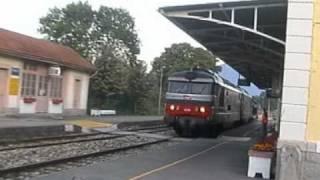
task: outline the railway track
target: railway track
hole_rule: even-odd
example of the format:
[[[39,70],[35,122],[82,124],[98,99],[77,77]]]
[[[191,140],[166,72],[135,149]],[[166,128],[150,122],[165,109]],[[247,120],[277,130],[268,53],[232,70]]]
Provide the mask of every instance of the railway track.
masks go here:
[[[138,149],[143,147],[168,141],[171,139],[169,138],[159,138],[139,136],[139,133],[155,133],[168,131],[172,129],[167,126],[156,125],[158,126],[140,127],[136,126],[126,130],[129,131],[138,133],[135,134],[117,134],[96,132],[88,134],[72,134],[60,136],[42,137],[24,140],[6,142],[0,144],[0,157],[1,161],[0,168],[0,177],[16,177],[15,175],[19,176],[19,174],[28,174],[28,172],[36,172],[39,170],[52,167],[58,167],[65,164],[73,164],[77,167],[77,162],[82,161],[87,161],[87,159],[98,159],[105,156],[132,149]]]
[[[0,146],[0,152],[5,151],[19,149],[33,148],[47,146],[60,145],[72,143],[83,142],[98,140],[102,140],[113,139],[123,137],[127,135],[112,135],[112,133],[108,133],[96,132],[95,133],[85,134],[73,134],[61,136],[42,137],[22,140],[3,143]],[[152,127],[146,127],[129,129],[128,131],[134,132],[145,133],[154,133],[166,131],[171,130],[171,128],[167,126],[154,126]]]
[[[139,127],[129,128],[122,128],[121,130],[127,131],[139,134],[141,133],[146,134],[156,134],[166,136],[172,137],[176,137],[176,133],[174,131],[172,127],[165,125],[158,125],[156,126]]]
[[[51,160],[34,163],[27,164],[19,166],[6,168],[0,169],[0,174],[2,175],[10,173],[16,173],[20,171],[25,171],[33,169],[56,164],[61,163],[67,163],[67,162],[85,158],[99,156],[114,153],[131,149],[138,148],[145,146],[159,143],[167,141],[169,141],[169,138],[164,138],[166,139],[161,139],[155,140],[148,142],[143,143],[139,143],[132,145],[121,147],[110,149],[108,149],[96,152],[81,155],[77,155],[64,158],[59,158]]]
[[[137,131],[137,132],[141,131],[145,131],[150,130],[150,131],[154,130],[169,129],[172,127],[165,125],[159,125],[157,126],[153,126],[141,127],[125,128],[121,129],[121,130],[132,131]]]
[[[93,133],[91,134],[81,134],[77,136],[75,135],[63,137],[58,137],[40,138],[32,140],[28,140],[19,142],[16,142],[12,144],[7,144],[6,146],[0,147],[0,152],[5,151],[20,149],[34,148],[48,146],[61,145],[73,143],[88,142],[90,141],[101,140],[113,139],[123,137],[127,135],[113,135],[105,133]]]
[[[162,128],[147,129],[142,130],[138,130],[138,132],[145,133],[156,133],[161,132],[174,130],[170,127],[160,127]]]

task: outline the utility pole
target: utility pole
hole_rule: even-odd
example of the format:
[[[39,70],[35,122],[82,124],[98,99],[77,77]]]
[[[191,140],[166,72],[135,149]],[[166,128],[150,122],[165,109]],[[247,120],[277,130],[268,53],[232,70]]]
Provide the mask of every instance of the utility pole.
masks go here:
[[[163,77],[163,67],[161,67],[160,70],[160,79],[159,90],[158,105],[158,114],[161,115],[161,105],[162,91]]]

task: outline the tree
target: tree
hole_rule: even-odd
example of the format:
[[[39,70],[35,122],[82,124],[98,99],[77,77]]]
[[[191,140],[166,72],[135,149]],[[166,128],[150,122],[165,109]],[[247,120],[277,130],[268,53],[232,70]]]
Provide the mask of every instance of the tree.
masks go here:
[[[84,57],[88,58],[93,48],[93,43],[94,39],[93,34],[94,25],[95,13],[92,8],[87,2],[83,3],[79,2],[77,3],[72,3],[68,5],[64,8],[60,9],[56,7],[50,9],[48,14],[40,19],[40,25],[39,32],[46,35],[47,39],[70,47],[74,49]]]
[[[217,59],[208,51],[203,49],[204,48],[196,48],[187,43],[181,43],[179,44],[175,44],[171,45],[171,47],[165,49],[165,53],[164,51],[160,56],[160,57],[155,58],[155,59],[152,64],[152,71],[156,73],[159,78],[160,78],[160,72],[162,68],[163,70],[163,78],[167,78],[170,73],[181,70],[189,69],[198,66],[202,68],[207,68],[214,69],[216,66]]]
[[[127,92],[128,96],[128,104],[130,105],[130,109],[132,109],[134,114],[146,114],[148,110],[148,108],[145,103],[148,97],[148,92],[150,87],[148,82],[147,75],[146,71],[147,71],[146,65],[143,61],[139,60],[134,64],[130,67],[128,82],[128,87],[130,87]]]
[[[95,62],[95,66],[98,67],[97,72],[97,74],[93,77],[92,82],[93,86],[92,89],[95,93],[97,95],[102,96],[100,97],[107,96],[113,94],[124,94],[128,88],[127,85],[128,74],[127,73],[127,64],[124,60],[120,59],[114,55],[111,49],[108,49],[103,51],[103,55],[96,60]]]
[[[126,10],[117,8],[113,8],[102,6],[97,10],[93,10],[91,6],[86,2],[81,2],[76,3],[72,3],[63,8],[56,8],[50,9],[48,14],[40,19],[40,25],[39,32],[43,34],[49,40],[71,47],[97,67],[97,74],[91,79],[89,97],[89,105],[101,108],[115,108],[129,112],[135,112],[136,104],[145,97],[143,81],[145,77],[146,68],[142,62],[137,60],[136,56],[140,51],[140,44],[137,33],[135,29],[135,24],[134,20]]]
[[[65,8],[58,9],[57,7],[50,9],[48,14],[40,19],[40,25],[39,32],[45,35],[47,39],[73,48],[83,56],[93,62],[93,61],[101,56],[105,47],[113,47],[115,54],[120,54],[131,62],[135,60],[140,50],[138,37],[135,28],[134,20],[127,11],[123,9],[106,7],[107,6],[101,6],[98,11],[93,10],[91,6],[86,2],[81,2],[68,4]]]

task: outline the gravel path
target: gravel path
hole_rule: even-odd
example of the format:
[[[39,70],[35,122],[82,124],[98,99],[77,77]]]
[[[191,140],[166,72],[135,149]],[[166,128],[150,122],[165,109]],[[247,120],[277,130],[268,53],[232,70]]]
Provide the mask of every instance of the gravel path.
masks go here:
[[[46,145],[57,143],[66,143],[70,142],[70,143],[81,140],[87,140],[99,138],[107,138],[116,137],[115,135],[107,134],[100,134],[98,135],[81,136],[79,137],[69,138],[61,139],[63,138],[56,139],[42,140],[38,140],[27,142],[19,142],[3,145],[0,146],[0,151],[7,150],[9,149],[7,148],[22,148],[27,146]]]
[[[63,158],[87,154],[101,151],[116,148],[128,146],[135,144],[150,142],[156,139],[136,136],[128,136],[121,138],[106,140],[99,140],[86,142],[65,144],[61,145],[49,146],[33,148],[25,149],[20,149],[0,152],[0,169],[4,169],[9,168],[16,167],[28,164],[36,163],[46,161]]]

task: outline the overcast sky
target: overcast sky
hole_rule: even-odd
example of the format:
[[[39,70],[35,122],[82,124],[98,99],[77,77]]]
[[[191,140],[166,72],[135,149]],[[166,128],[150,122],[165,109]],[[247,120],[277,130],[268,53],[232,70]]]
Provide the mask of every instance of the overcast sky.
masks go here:
[[[233,0],[86,0],[92,5],[94,9],[98,9],[102,5],[127,9],[131,15],[135,18],[137,32],[141,41],[141,53],[138,59],[145,60],[150,66],[150,62],[162,53],[165,47],[169,47],[172,43],[187,42],[199,48],[201,45],[195,41],[169,21],[158,12],[158,7],[177,5],[196,4],[226,1],[235,1]],[[43,35],[39,34],[37,30],[40,26],[39,19],[48,13],[49,8],[58,7],[63,7],[72,2],[78,2],[78,0],[7,0],[1,2],[0,11],[0,28],[2,28],[39,38],[43,38]],[[230,73],[228,70],[226,75],[237,77],[236,72]],[[225,77],[232,81],[236,81],[231,77]],[[254,92],[259,93],[255,88]]]
[[[113,7],[120,7],[128,10],[131,15],[136,19],[136,26],[141,42],[141,53],[138,58],[150,62],[155,57],[160,55],[164,48],[169,46],[173,43],[180,42],[188,42],[195,46],[201,46],[161,15],[158,13],[157,9],[163,6],[202,3],[206,3],[209,1],[193,0],[115,0],[88,0],[95,10],[101,5]],[[0,10],[0,27],[25,34],[36,37],[42,38],[43,36],[37,32],[39,26],[39,19],[47,14],[49,8],[58,7],[63,7],[72,2],[76,2],[79,0],[27,0],[29,1],[21,0],[9,0],[1,2]],[[211,2],[218,1],[220,0],[211,0]]]

